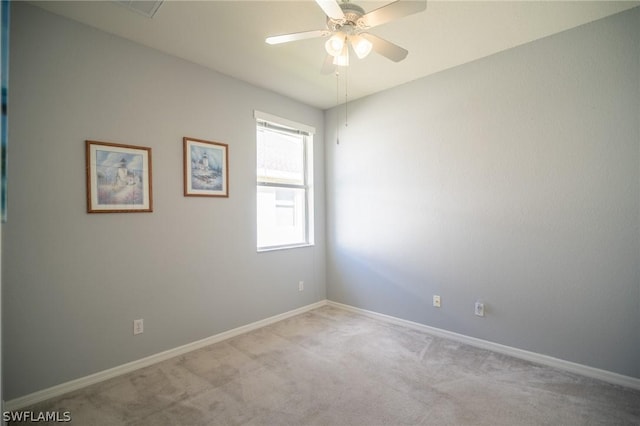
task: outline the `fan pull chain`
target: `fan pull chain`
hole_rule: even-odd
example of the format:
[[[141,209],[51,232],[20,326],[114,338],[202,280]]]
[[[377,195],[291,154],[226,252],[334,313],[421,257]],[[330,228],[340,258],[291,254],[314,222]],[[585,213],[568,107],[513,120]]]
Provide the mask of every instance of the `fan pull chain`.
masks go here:
[[[340,125],[339,122],[339,116],[338,112],[339,102],[339,73],[336,69],[335,76],[336,74],[336,144],[340,145],[339,134]]]
[[[339,80],[340,74],[337,69],[335,73],[336,77],[336,143],[340,145],[339,134],[340,125],[339,120],[339,105],[340,101],[339,86]],[[348,67],[345,67],[344,85],[345,87],[345,127],[348,127]]]
[[[348,127],[348,67],[345,67],[345,127]]]

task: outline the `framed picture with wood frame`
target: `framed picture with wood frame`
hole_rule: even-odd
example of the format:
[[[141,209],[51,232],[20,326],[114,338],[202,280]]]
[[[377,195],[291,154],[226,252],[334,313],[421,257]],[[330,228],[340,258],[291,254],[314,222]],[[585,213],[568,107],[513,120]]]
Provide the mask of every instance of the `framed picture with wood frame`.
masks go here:
[[[184,137],[183,142],[184,174],[184,196],[217,197],[229,197],[228,145],[223,143],[215,142],[192,138]]]
[[[86,151],[87,208],[88,213],[153,212],[152,184],[152,167],[151,148],[106,142],[86,140]]]

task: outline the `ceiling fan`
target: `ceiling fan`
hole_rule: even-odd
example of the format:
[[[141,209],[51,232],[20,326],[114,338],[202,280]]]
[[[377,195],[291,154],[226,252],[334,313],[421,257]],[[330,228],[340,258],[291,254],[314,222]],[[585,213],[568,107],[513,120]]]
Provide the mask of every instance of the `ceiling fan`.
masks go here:
[[[265,41],[269,44],[277,44],[306,39],[321,37],[329,37],[325,44],[327,55],[322,71],[327,74],[332,71],[334,65],[345,66],[349,65],[349,45],[357,57],[361,59],[367,56],[372,50],[393,61],[398,62],[404,59],[408,53],[406,49],[368,32],[372,28],[409,15],[420,12],[426,9],[426,1],[404,1],[398,0],[367,13],[359,6],[347,0],[315,0],[327,16],[327,29],[322,29],[267,37]]]

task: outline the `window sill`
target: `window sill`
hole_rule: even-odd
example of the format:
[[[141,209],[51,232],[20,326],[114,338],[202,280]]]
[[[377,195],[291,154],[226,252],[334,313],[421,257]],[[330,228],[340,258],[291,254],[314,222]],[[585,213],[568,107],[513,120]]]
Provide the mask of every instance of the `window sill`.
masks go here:
[[[303,243],[301,244],[297,244],[287,245],[277,246],[263,247],[257,248],[257,252],[259,253],[263,252],[267,252],[283,250],[294,249],[298,248],[311,247],[315,245],[316,244],[310,243]]]

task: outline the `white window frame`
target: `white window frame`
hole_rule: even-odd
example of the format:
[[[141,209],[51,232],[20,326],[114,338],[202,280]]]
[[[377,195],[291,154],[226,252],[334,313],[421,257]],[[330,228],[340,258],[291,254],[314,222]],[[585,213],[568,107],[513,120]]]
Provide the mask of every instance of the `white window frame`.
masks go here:
[[[267,128],[291,134],[304,136],[303,158],[304,164],[304,184],[300,185],[268,182],[262,181],[256,175],[256,192],[262,187],[296,189],[303,189],[305,193],[305,208],[304,212],[305,226],[305,241],[289,244],[258,246],[257,235],[258,229],[256,226],[256,246],[258,252],[313,246],[314,244],[314,217],[313,164],[313,137],[316,128],[257,110],[253,113],[256,120],[256,135],[260,127]],[[256,224],[258,220],[258,211],[256,205]]]

